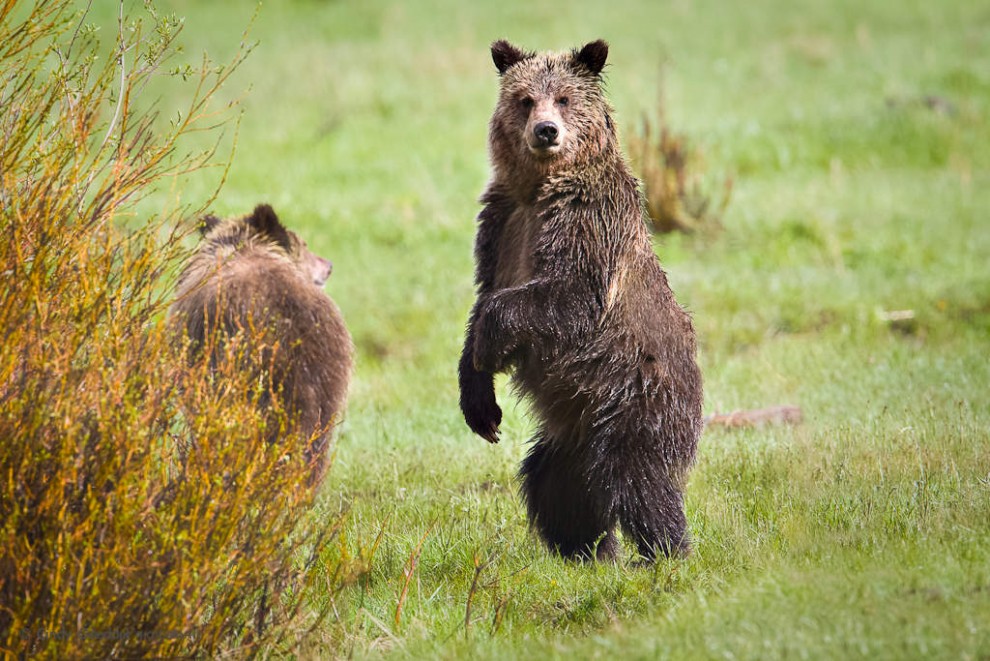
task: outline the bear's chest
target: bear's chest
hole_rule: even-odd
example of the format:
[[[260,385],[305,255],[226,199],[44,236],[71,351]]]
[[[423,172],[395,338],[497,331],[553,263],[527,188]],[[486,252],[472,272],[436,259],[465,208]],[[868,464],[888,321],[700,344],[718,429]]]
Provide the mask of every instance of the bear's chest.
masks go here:
[[[505,221],[498,244],[498,256],[496,265],[495,284],[498,289],[520,286],[533,279],[535,270],[535,254],[538,241],[539,228],[538,219],[529,207],[519,207]]]

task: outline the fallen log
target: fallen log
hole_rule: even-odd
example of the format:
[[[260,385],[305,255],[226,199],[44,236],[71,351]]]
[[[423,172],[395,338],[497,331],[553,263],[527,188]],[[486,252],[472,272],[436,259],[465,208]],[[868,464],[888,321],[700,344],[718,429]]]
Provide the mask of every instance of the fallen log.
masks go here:
[[[706,427],[717,426],[729,428],[748,428],[761,426],[769,424],[800,424],[803,420],[803,413],[801,407],[782,405],[759,409],[742,410],[721,414],[717,413],[712,415],[706,416],[704,420]]]

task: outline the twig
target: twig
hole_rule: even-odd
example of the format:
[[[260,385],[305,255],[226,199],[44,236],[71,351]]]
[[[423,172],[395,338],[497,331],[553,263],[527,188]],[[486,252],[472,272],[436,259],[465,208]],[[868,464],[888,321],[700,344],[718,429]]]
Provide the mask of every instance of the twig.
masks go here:
[[[401,640],[391,631],[388,628],[383,622],[366,609],[363,608],[359,610],[388,637],[392,641],[397,644],[401,644]]]
[[[404,580],[403,585],[396,608],[394,620],[396,632],[400,627],[402,609],[408,592],[408,588],[413,574],[417,565],[421,551],[427,537],[436,525],[437,521],[435,520],[424,533],[417,545],[410,555],[409,561],[407,567],[404,571]]]
[[[124,24],[124,5],[123,0],[120,0],[118,10],[118,47],[119,53],[118,58],[118,62],[120,69],[120,87],[113,117],[112,117],[100,146],[96,153],[101,154],[116,125],[119,120],[125,94],[126,74],[125,59]]]
[[[500,627],[507,607],[513,595],[514,591],[521,579],[523,575],[528,569],[530,565],[526,565],[509,576],[513,578],[511,585],[499,599],[494,609],[491,628],[490,632],[490,636],[494,636],[498,631]]]
[[[471,615],[471,610],[473,598],[478,586],[479,580],[482,573],[492,563],[492,557],[484,562],[480,562],[476,552],[473,557],[474,567],[474,573],[471,585],[468,593],[466,605],[464,626],[465,632],[465,637],[468,637],[470,633]]]

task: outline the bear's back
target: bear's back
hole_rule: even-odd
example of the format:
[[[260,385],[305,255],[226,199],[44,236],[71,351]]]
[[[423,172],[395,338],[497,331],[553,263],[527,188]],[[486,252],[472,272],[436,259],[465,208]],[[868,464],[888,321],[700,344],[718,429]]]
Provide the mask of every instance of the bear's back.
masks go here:
[[[352,367],[352,342],[338,307],[320,288],[310,282],[302,269],[274,248],[256,244],[221,257],[200,251],[183,274],[177,300],[170,313],[180,330],[184,329],[194,347],[203,345],[217,332],[222,340],[214,349],[214,361],[222,357],[224,340],[243,333],[261,347],[253,351],[247,368],[253,371],[271,370],[272,381],[280,388],[287,405],[297,412],[300,429],[307,434],[331,424],[333,415],[343,408]]]

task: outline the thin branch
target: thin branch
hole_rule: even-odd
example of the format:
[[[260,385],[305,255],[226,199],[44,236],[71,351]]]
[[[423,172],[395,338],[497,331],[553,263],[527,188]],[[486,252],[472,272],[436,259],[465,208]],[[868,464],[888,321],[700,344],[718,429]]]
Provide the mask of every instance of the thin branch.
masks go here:
[[[126,74],[125,59],[125,42],[123,37],[124,31],[124,5],[123,0],[120,0],[118,7],[118,65],[120,69],[120,89],[115,107],[114,113],[109,124],[105,135],[96,153],[102,153],[103,150],[113,132],[116,125],[119,120],[125,95]]]
[[[435,519],[424,533],[417,545],[410,555],[407,567],[404,571],[404,580],[402,589],[397,603],[394,620],[396,631],[400,630],[402,609],[407,595],[410,582],[416,568],[422,549],[427,537],[432,531],[438,522]]]

